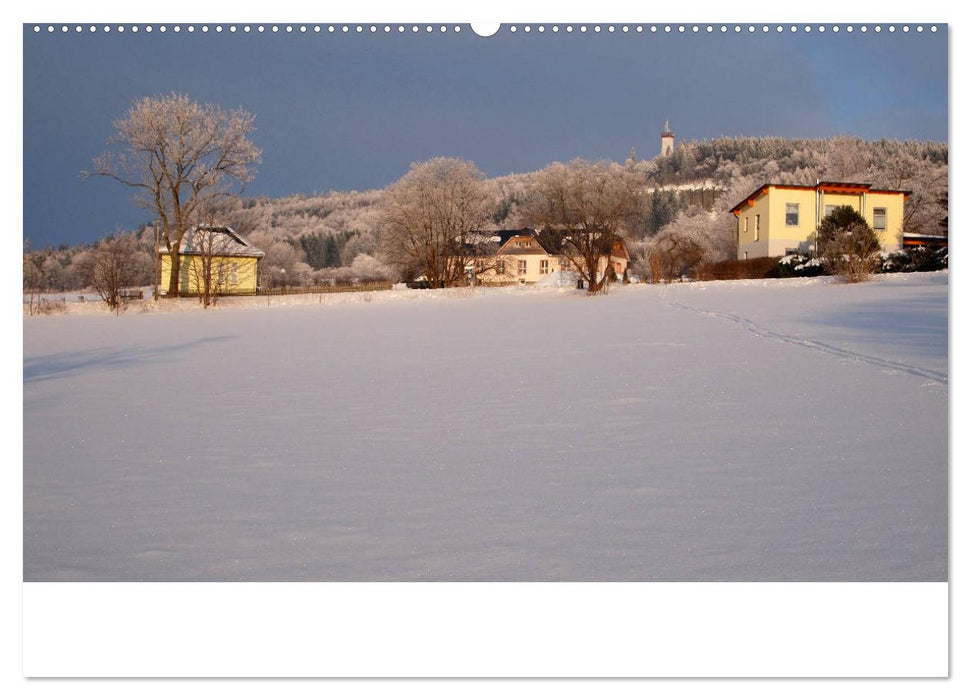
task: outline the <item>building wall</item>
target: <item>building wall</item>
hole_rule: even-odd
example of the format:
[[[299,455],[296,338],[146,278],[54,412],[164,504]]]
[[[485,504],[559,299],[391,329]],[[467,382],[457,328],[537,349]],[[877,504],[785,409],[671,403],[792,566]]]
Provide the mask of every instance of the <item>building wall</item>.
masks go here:
[[[516,236],[508,240],[498,252],[497,258],[479,261],[481,267],[491,268],[476,274],[477,282],[484,284],[531,284],[539,281],[548,274],[570,269],[571,265],[567,257],[548,254],[533,236]],[[618,277],[622,277],[627,268],[629,261],[626,248],[623,243],[616,243],[610,256],[602,256],[598,265],[598,274],[603,275],[608,264],[614,269]],[[504,273],[496,272],[495,265],[497,260],[504,264]],[[525,266],[524,272],[519,272],[521,264]]]
[[[661,136],[661,147],[660,156],[668,156],[673,154],[674,148],[674,136]]]
[[[770,196],[757,196],[752,206],[747,206],[739,213],[737,223],[738,259],[753,259],[770,255],[769,249],[768,224],[770,217]],[[758,215],[761,224],[756,234],[756,219]]]
[[[558,258],[544,254],[540,255],[523,255],[503,254],[497,257],[504,264],[505,270],[504,274],[500,274],[493,268],[479,273],[477,277],[479,282],[490,284],[505,283],[509,284],[516,283],[530,284],[538,281],[548,274],[563,269]],[[525,263],[525,273],[519,273],[519,265],[521,261]],[[542,261],[546,261],[548,268],[546,272],[542,271]],[[483,264],[493,267],[493,260],[488,260]]]
[[[251,257],[231,257],[213,256],[212,267],[215,293],[224,295],[255,294],[257,286],[257,269],[258,259]],[[180,261],[180,294],[200,294],[204,288],[203,261],[202,256],[182,255]],[[167,290],[172,267],[171,256],[167,254],[161,254],[161,269],[160,288],[163,294]],[[217,271],[221,265],[224,273],[221,282],[217,284]],[[237,268],[234,276],[233,266]]]
[[[831,206],[851,206],[865,218],[867,222],[875,231],[884,250],[894,249],[900,246],[902,239],[905,197],[900,193],[892,193],[867,192],[861,195],[851,194],[821,194],[820,213],[820,219],[826,215],[826,209]],[[886,228],[882,230],[876,229],[874,212],[874,208],[885,208],[887,212]]]
[[[738,259],[781,256],[812,239],[817,226],[816,193],[815,189],[800,189],[770,186],[767,194],[757,196],[752,206],[745,206],[739,213],[737,221],[738,241]],[[904,196],[900,194],[886,194],[870,192],[864,194],[826,193],[820,192],[818,216],[822,220],[828,206],[850,206],[862,214],[870,226],[875,228],[874,209],[883,207],[887,210],[887,225],[885,230],[875,230],[883,248],[887,250],[899,247],[902,234],[904,206]],[[786,204],[799,204],[799,220],[796,226],[786,225]],[[759,236],[755,241],[754,223],[756,214],[761,217]],[[745,219],[748,219],[748,231],[745,231]]]
[[[772,257],[786,255],[788,251],[797,249],[811,239],[816,228],[816,196],[814,190],[791,189],[772,187],[766,198],[770,200],[769,227],[765,233],[768,240],[768,256]],[[787,204],[798,204],[798,224],[794,226],[786,223]]]
[[[493,269],[485,270],[477,275],[478,282],[484,284],[532,284],[539,281],[548,274],[572,268],[569,261],[563,257],[544,255],[530,255],[516,256],[511,254],[498,256],[505,264],[505,274],[499,274]],[[613,267],[619,279],[623,277],[629,262],[627,257],[612,255],[609,259],[605,256],[601,257],[598,267],[598,274],[603,275],[608,263]],[[520,261],[525,262],[526,270],[524,274],[518,273],[518,266]],[[492,267],[494,261],[484,260],[482,265]],[[543,271],[542,264],[543,259],[547,262],[547,270]]]
[[[903,227],[905,200],[901,194],[884,194],[869,192],[866,197],[866,211],[864,215],[870,225],[874,227],[874,208],[887,208],[887,226],[885,230],[875,230],[884,249],[893,249],[902,246]]]

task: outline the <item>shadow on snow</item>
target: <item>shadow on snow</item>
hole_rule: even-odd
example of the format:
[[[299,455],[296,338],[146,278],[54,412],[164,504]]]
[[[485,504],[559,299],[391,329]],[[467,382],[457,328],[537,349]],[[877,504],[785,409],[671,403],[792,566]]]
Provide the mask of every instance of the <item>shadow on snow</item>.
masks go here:
[[[24,360],[23,378],[24,384],[69,376],[83,370],[100,368],[105,369],[117,369],[127,367],[140,362],[153,361],[179,352],[206,344],[227,341],[235,336],[226,336],[203,338],[183,343],[155,347],[141,348],[137,346],[124,348],[99,348],[83,351],[62,352],[32,358]]]

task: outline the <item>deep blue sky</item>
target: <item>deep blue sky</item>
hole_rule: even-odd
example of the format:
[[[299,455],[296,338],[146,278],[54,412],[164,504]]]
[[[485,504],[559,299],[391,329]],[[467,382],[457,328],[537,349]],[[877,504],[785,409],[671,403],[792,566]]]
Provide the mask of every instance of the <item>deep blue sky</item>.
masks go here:
[[[680,140],[726,135],[812,137],[852,134],[867,138],[947,140],[947,27],[935,33],[803,33],[653,34],[508,33],[481,39],[466,26],[457,34],[312,33],[158,33],[34,33],[30,24],[24,27],[24,234],[33,247],[90,241],[154,218],[134,204],[127,188],[106,179],[81,180],[80,174],[104,148],[113,122],[138,97],[179,91],[199,101],[247,109],[256,115],[255,141],[263,150],[263,162],[247,193],[271,195],[384,187],[404,174],[412,162],[444,154],[473,160],[488,176],[533,170],[552,162],[576,157],[624,159],[634,146],[642,157],[655,156],[666,117]]]

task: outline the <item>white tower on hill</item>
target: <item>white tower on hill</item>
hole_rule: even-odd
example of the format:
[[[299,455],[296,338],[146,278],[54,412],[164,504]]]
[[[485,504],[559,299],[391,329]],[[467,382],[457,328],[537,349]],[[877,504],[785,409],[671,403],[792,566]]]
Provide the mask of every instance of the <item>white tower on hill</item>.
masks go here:
[[[674,132],[670,130],[668,121],[666,119],[664,130],[661,135],[661,147],[660,156],[668,156],[673,154],[675,142],[675,136]]]

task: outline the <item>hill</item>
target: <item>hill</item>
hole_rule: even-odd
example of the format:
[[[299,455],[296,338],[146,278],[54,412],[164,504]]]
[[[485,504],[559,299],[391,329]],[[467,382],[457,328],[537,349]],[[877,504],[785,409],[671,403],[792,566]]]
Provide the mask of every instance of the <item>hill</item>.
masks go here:
[[[788,139],[773,137],[729,137],[681,142],[670,156],[639,160],[633,152],[625,163],[643,176],[646,195],[642,217],[630,223],[629,238],[638,241],[653,236],[683,213],[698,209],[722,214],[764,181],[814,185],[817,179],[869,182],[878,187],[913,191],[906,208],[905,230],[928,234],[946,232],[948,171],[947,143],[891,140],[867,141],[848,135],[825,139]],[[383,190],[293,194],[282,198],[254,197],[242,198],[224,212],[224,221],[267,252],[266,269],[287,271],[280,280],[290,285],[322,281],[345,275],[354,263],[363,275],[380,275],[384,271],[376,259],[375,231]],[[86,246],[33,252],[25,262],[42,289],[54,291],[80,287],[74,259]],[[531,172],[490,178],[496,204],[490,220],[496,228],[518,228],[531,223],[523,220],[518,210],[530,187]],[[151,227],[130,233],[145,252],[151,252],[154,236]],[[144,267],[145,283],[150,283],[151,266]]]

